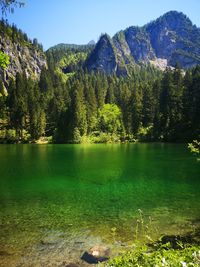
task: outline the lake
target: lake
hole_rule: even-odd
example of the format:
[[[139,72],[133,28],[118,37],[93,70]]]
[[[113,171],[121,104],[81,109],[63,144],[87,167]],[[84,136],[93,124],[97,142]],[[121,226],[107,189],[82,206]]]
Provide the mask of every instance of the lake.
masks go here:
[[[0,267],[63,266],[70,262],[78,262],[82,252],[95,245],[105,245],[111,247],[113,253],[134,243],[136,239],[144,239],[146,234],[152,238],[156,238],[161,234],[175,234],[190,231],[200,220],[200,164],[188,150],[187,145],[177,144],[160,144],[151,144],[65,145],[0,145]],[[145,235],[140,231],[141,225],[136,221],[142,217],[146,226]]]

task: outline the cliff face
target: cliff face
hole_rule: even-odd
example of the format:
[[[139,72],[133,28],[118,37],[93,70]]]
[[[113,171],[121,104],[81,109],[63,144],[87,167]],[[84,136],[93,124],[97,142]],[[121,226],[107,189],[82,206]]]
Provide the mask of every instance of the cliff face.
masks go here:
[[[151,45],[148,34],[147,33],[143,28],[135,27],[129,27],[125,32],[125,38],[128,45],[130,49],[132,57],[133,57],[136,62],[136,63],[143,62],[145,63],[146,62],[155,58],[154,52]]]
[[[29,40],[27,36],[17,29],[8,25],[1,21],[0,24],[0,50],[9,56],[10,63],[7,69],[5,70],[0,69],[0,78],[6,86],[10,78],[14,78],[18,72],[20,73],[25,72],[26,76],[34,79],[38,78],[43,68],[47,68],[46,56],[38,44],[35,44]]]
[[[14,43],[7,37],[2,37],[1,35],[0,40],[0,49],[9,56],[10,60],[10,63],[7,69],[4,73],[3,80],[7,82],[10,77],[15,77],[17,72],[25,72],[27,77],[31,77],[36,78],[40,75],[41,70],[43,67],[47,67],[46,59],[44,53],[37,49],[28,45],[22,45],[18,43]]]
[[[155,21],[151,23],[146,26],[146,30],[149,35],[151,44],[155,52],[157,58],[162,58],[167,59],[169,66],[174,66],[179,61],[180,66],[184,68],[188,68],[196,65],[200,63],[200,29],[193,25],[191,21],[184,14],[173,11],[174,12],[169,12]]]
[[[128,72],[128,67],[135,64],[145,64],[150,63],[162,69],[163,69],[167,66],[173,66],[178,62],[182,68],[188,68],[200,64],[200,29],[195,26],[184,14],[175,11],[171,11],[156,20],[142,27],[131,27],[118,33],[111,39],[108,35],[106,38],[102,36],[86,62],[86,66],[89,71],[94,70],[99,70],[108,74],[112,73],[125,74]]]
[[[112,74],[111,73],[116,71],[117,69],[117,60],[115,55],[114,46],[113,42],[112,41],[109,36],[105,34],[106,35],[101,36],[100,40],[99,41],[92,52],[87,62],[89,71],[104,71],[108,74]]]

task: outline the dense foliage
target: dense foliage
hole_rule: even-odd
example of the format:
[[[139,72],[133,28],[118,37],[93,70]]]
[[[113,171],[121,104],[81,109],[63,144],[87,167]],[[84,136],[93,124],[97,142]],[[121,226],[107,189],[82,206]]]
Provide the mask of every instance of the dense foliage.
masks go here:
[[[10,62],[9,60],[9,56],[1,51],[0,52],[0,68],[4,69],[3,70],[7,68]]]
[[[177,249],[169,248],[171,247],[165,245],[156,250],[151,250],[147,247],[140,247],[135,249],[115,258],[103,266],[110,267],[156,267],[162,267],[166,266],[173,267],[198,267],[200,263],[200,255],[199,246],[187,246]]]
[[[61,69],[63,73],[68,74],[71,76],[70,74],[76,71],[80,70],[81,67],[83,67],[85,59],[91,51],[93,49],[94,45],[86,45],[60,44],[55,46],[48,49],[46,53],[48,62],[49,68],[52,71]]]
[[[35,37],[32,41],[30,38],[28,38],[27,34],[22,31],[23,30],[18,29],[16,25],[15,24],[9,25],[8,21],[3,19],[1,20],[0,21],[0,35],[5,38],[9,38],[12,42],[12,43],[16,43],[22,46],[25,45],[26,45],[31,48],[43,50],[42,44],[38,43],[38,41]]]
[[[61,75],[54,71],[44,69],[38,82],[26,78],[25,74],[18,74],[15,80],[10,81],[8,88],[8,96],[2,96],[0,99],[1,111],[1,139],[5,141],[28,140],[35,140],[42,136],[52,136],[55,142],[63,143],[70,142],[74,143],[89,142],[132,141],[136,139],[148,141],[156,140],[165,141],[185,141],[194,139],[198,137],[200,133],[200,122],[199,118],[200,114],[200,66],[188,71],[184,75],[178,67],[173,70],[168,69],[162,74],[158,74],[156,70],[150,67],[135,68],[130,77],[107,76],[100,73],[88,73],[82,70],[73,74],[66,82]]]
[[[194,140],[193,142],[188,144],[188,148],[189,148],[191,152],[197,155],[200,153],[200,141]]]

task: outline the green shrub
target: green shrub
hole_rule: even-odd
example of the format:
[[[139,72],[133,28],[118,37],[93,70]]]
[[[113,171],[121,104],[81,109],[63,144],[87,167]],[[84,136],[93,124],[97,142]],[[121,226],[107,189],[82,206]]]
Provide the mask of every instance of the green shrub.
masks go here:
[[[7,68],[10,63],[10,59],[9,56],[1,51],[0,52],[0,68],[2,68],[4,70]]]
[[[109,133],[101,132],[96,131],[96,132],[90,135],[91,142],[94,143],[115,143],[120,142],[120,136],[114,133],[113,134]]]
[[[199,154],[200,152],[200,141],[194,140],[193,142],[188,144],[188,147],[192,153],[197,154]]]
[[[174,250],[168,246],[170,245],[165,245],[160,248],[156,250],[150,251],[148,247],[145,246],[136,248],[135,249],[113,259],[108,262],[103,266],[108,267],[165,267],[163,266],[170,267],[200,267],[200,246],[188,246],[181,249]]]
[[[137,136],[140,141],[144,141],[151,140],[152,138],[153,124],[148,125],[150,126],[144,127],[142,126],[139,128]]]

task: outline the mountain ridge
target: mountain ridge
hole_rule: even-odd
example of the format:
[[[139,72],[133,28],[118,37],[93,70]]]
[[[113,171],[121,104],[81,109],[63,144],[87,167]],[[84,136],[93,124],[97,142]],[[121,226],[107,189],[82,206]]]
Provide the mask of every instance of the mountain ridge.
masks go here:
[[[175,11],[169,11],[155,20],[148,23],[141,27],[135,26],[131,26],[116,33],[112,38],[106,34],[102,35],[87,60],[85,66],[90,71],[102,71],[108,74],[114,73],[121,74],[127,74],[129,67],[135,64],[151,64],[164,70],[168,66],[174,67],[177,61],[181,67],[186,69],[194,66],[200,63],[200,28],[192,24],[191,20],[186,15],[181,12]],[[111,54],[110,45],[112,46],[113,51]],[[106,41],[106,39],[111,41]]]

